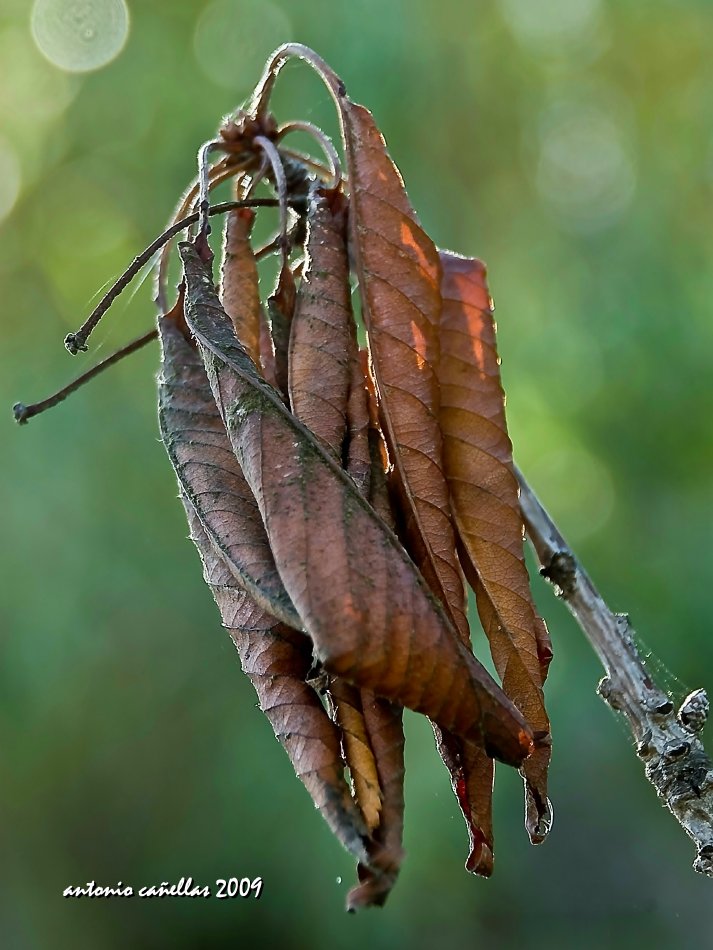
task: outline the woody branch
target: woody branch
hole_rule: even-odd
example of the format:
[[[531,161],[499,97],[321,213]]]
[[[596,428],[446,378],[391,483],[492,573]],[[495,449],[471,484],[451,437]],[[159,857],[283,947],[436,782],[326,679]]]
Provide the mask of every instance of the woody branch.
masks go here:
[[[598,693],[610,707],[625,716],[636,744],[636,753],[644,764],[646,776],[666,806],[696,845],[697,853],[693,866],[696,871],[713,877],[713,764],[707,755],[699,737],[709,712],[709,701],[703,688],[691,693],[677,711],[669,698],[652,680],[636,647],[628,616],[611,611],[522,474],[516,471],[521,491],[521,506],[527,533],[541,565],[541,572],[554,586],[556,594],[563,599],[600,659],[606,674],[599,684]]]

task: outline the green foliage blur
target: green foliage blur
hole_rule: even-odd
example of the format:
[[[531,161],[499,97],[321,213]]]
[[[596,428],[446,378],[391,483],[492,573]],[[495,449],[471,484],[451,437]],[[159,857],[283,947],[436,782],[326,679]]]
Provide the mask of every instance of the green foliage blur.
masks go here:
[[[519,776],[499,768],[496,790],[496,872],[487,883],[465,873],[466,834],[425,719],[407,716],[406,862],[386,909],[348,918],[342,907],[354,870],[312,806],[262,715],[203,581],[156,425],[154,345],[22,430],[13,426],[9,406],[38,399],[149,326],[154,317],[150,278],[120,299],[95,334],[90,353],[71,360],[61,340],[84,319],[96,296],[162,228],[194,170],[196,148],[249,93],[270,50],[289,38],[312,45],[343,76],[351,96],[374,110],[425,226],[439,244],[486,259],[496,305],[511,432],[519,462],[615,609],[630,611],[653,671],[678,700],[694,686],[713,688],[713,642],[710,635],[713,297],[713,5],[702,0],[348,0],[151,0],[129,0],[130,34],[115,59],[94,72],[67,73],[45,59],[32,37],[29,0],[4,0],[0,17],[0,227],[2,510],[0,717],[0,921],[4,948],[198,948],[254,945],[380,947],[709,947],[713,932],[713,885],[691,871],[693,848],[644,780],[627,732],[594,694],[602,669],[568,614],[539,579],[534,585],[557,651],[546,690],[556,738],[550,786],[556,819],[550,839],[536,850],[526,842]],[[69,884],[132,885],[261,875],[262,899],[63,899]],[[337,132],[330,98],[304,65],[293,64],[281,74],[275,102],[279,118],[306,118]]]

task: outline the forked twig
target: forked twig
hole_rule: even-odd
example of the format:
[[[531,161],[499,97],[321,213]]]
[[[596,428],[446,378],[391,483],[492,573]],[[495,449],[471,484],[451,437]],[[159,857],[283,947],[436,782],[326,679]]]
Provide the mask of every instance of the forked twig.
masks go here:
[[[612,709],[623,713],[636,743],[636,752],[644,763],[646,776],[670,811],[696,845],[697,855],[693,866],[696,871],[713,877],[713,765],[698,737],[708,717],[709,705],[705,691],[701,689],[690,694],[677,711],[668,696],[652,681],[637,650],[628,616],[611,611],[522,474],[516,470],[521,492],[521,506],[527,533],[541,565],[541,572],[554,586],[597,653],[606,673],[598,687],[598,693]]]
[[[254,251],[254,256],[256,261],[260,261],[274,252],[278,251],[282,252],[284,245],[284,237],[279,231],[275,236]],[[288,232],[287,237],[290,252],[304,240],[305,221],[304,217],[300,217]]]
[[[109,289],[97,306],[77,332],[68,334],[65,338],[65,346],[72,355],[87,349],[87,340],[105,313],[119,294],[125,289],[140,270],[150,261],[154,254],[177,234],[201,219],[202,212],[197,211],[179,220],[169,227],[135,258],[113,285]],[[260,198],[241,201],[231,201],[220,203],[208,208],[207,216],[224,213],[237,208],[252,207],[275,207],[278,203],[277,199]]]
[[[20,424],[26,424],[31,418],[53,408],[109,367],[131,355],[150,342],[158,338],[158,330],[154,328],[135,340],[117,350],[93,366],[55,393],[37,403],[29,405],[17,402],[13,407],[14,420]],[[255,252],[255,259],[260,260],[274,251],[283,249],[283,236],[279,235]],[[245,200],[224,203],[209,210],[209,214],[232,210],[232,208],[256,204]],[[298,235],[300,228],[305,225],[301,217],[288,236],[291,247],[292,237]],[[176,225],[182,224],[184,228],[198,218],[198,211],[182,222],[176,222]],[[129,268],[130,272],[135,275],[136,271]]]

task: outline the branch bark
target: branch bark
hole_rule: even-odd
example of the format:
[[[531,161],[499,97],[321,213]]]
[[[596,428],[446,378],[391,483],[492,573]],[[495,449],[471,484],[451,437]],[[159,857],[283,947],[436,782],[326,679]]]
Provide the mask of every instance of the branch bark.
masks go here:
[[[691,693],[676,711],[670,699],[652,680],[637,649],[628,615],[611,611],[522,474],[516,469],[521,491],[521,507],[527,533],[540,562],[542,575],[553,584],[556,595],[563,599],[600,659],[606,674],[599,684],[598,693],[613,710],[624,714],[636,743],[636,753],[644,764],[646,776],[666,806],[696,845],[697,853],[693,866],[696,871],[713,877],[713,764],[704,749],[699,737],[709,712],[708,697],[702,688]]]

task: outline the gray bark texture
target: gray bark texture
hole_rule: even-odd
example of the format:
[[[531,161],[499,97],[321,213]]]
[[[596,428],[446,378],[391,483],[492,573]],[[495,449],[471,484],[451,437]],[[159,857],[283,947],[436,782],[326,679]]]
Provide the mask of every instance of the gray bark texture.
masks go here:
[[[628,723],[647,777],[666,806],[696,845],[697,853],[693,868],[700,873],[713,877],[713,764],[706,753],[699,737],[708,716],[709,701],[703,688],[690,693],[677,711],[670,699],[652,680],[637,649],[628,616],[610,610],[522,474],[516,470],[520,486],[520,501],[527,534],[541,564],[541,574],[551,582],[557,595],[562,598],[597,654],[606,672],[598,687],[598,693],[612,709],[623,714]]]

